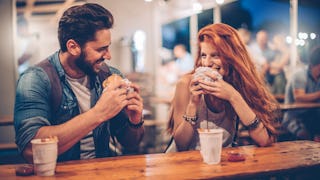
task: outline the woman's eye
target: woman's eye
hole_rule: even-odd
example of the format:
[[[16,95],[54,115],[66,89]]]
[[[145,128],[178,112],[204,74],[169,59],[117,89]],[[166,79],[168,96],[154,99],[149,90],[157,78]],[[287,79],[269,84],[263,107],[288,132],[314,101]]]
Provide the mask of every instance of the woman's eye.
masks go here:
[[[211,55],[214,59],[218,59],[219,57],[219,55],[217,54],[213,54]]]
[[[216,65],[214,65],[213,68],[214,69],[218,71],[222,68],[221,67]]]

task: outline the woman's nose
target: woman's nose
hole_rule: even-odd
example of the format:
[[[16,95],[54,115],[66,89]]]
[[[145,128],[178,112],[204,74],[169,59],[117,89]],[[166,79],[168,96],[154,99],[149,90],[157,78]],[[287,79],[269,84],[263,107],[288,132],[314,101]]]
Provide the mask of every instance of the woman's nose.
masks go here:
[[[203,65],[207,67],[211,64],[209,64],[210,62],[208,60],[208,58],[204,58],[206,59],[203,59]]]

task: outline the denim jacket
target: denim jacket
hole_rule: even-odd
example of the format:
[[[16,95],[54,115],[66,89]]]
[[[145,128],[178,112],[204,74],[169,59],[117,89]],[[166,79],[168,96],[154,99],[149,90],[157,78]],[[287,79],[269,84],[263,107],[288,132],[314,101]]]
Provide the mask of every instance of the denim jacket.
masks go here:
[[[17,84],[14,112],[14,124],[16,135],[16,143],[21,154],[36,134],[39,129],[43,126],[58,125],[66,122],[76,116],[80,113],[76,97],[66,79],[66,75],[60,63],[59,56],[59,50],[48,58],[50,62],[57,71],[62,90],[61,103],[55,113],[50,102],[51,88],[56,88],[51,86],[49,78],[45,71],[41,67],[35,66],[30,68],[23,73],[20,77]],[[131,153],[136,152],[142,139],[144,132],[144,128],[133,128],[129,126],[129,119],[123,109],[120,113],[110,120],[101,124],[93,130],[96,157],[105,157],[112,156],[109,147],[109,143],[110,135],[115,136],[124,149],[122,151]],[[91,107],[94,106],[102,93],[102,85],[97,75],[93,77],[90,77],[91,95]],[[58,156],[58,161],[75,160],[80,158],[80,142],[78,142],[67,151]],[[110,71],[121,75],[120,71],[110,66]]]

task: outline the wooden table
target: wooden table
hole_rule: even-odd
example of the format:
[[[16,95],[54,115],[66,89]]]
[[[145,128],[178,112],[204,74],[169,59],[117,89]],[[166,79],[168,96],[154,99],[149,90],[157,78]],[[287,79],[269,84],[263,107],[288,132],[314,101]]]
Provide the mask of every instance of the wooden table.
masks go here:
[[[61,163],[57,163],[56,175],[45,179],[140,179],[232,179],[246,179],[256,177],[260,177],[284,175],[295,175],[304,172],[314,176],[320,177],[320,143],[312,141],[289,141],[276,143],[269,147],[244,146],[235,148],[224,148],[222,154],[222,160],[220,164],[216,165],[208,165],[203,162],[201,157],[199,151],[191,151],[175,153],[125,156],[110,158],[72,161]],[[0,175],[1,179],[42,179],[36,176],[21,177],[15,175],[15,168],[19,165],[2,165],[0,168]],[[246,160],[241,162],[228,162],[227,155],[231,150],[245,154]]]
[[[305,109],[320,108],[320,103],[294,103],[290,104],[280,104],[280,109],[284,111],[291,110]]]

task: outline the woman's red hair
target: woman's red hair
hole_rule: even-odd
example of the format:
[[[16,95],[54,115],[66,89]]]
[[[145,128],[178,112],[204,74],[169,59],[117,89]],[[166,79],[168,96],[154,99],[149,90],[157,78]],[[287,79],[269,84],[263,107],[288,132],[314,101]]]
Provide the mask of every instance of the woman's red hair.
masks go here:
[[[228,25],[219,23],[209,25],[201,29],[198,34],[198,52],[195,64],[195,68],[201,66],[200,43],[205,42],[212,43],[219,55],[224,69],[225,71],[224,80],[231,84],[239,92],[250,107],[261,120],[268,130],[274,134],[277,132],[272,125],[278,116],[278,103],[266,87],[266,86],[260,75],[257,71],[253,62],[244,44],[240,38],[236,30]],[[229,103],[226,103],[227,113],[230,118],[234,117],[235,113],[233,109]]]
[[[222,23],[208,25],[201,29],[198,34],[198,50],[194,69],[193,74],[196,68],[202,66],[201,61],[201,52],[200,43],[204,42],[211,43],[215,48],[220,57],[225,73],[223,79],[234,87],[238,91],[249,106],[260,119],[270,133],[274,135],[277,134],[276,130],[273,125],[279,116],[279,107],[277,102],[271,93],[270,93],[260,75],[257,71],[254,64],[249,55],[244,44],[240,38],[236,30],[230,26]],[[224,101],[226,112],[229,119],[235,119],[236,114],[229,102]],[[168,126],[169,133],[173,131],[173,107],[171,107],[170,118]]]

